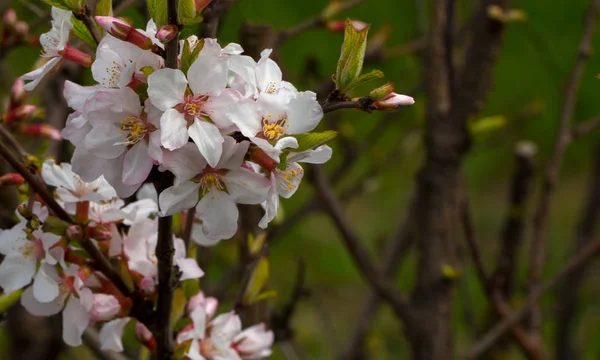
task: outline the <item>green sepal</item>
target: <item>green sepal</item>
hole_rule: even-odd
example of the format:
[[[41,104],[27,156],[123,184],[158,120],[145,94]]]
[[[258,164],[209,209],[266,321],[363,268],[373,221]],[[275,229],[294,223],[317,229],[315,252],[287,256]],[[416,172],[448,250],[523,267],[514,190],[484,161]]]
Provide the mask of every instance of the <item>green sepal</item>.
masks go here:
[[[2,294],[0,297],[0,312],[3,313],[6,311],[13,305],[19,301],[24,290],[23,289],[19,289],[7,294]]]
[[[299,145],[298,148],[294,149],[294,152],[301,152],[313,149],[328,142],[337,136],[338,132],[333,130],[327,130],[323,132],[312,132],[303,134],[293,135],[297,140]]]
[[[258,259],[258,260],[253,270],[244,292],[242,303],[246,306],[250,305],[256,302],[258,297],[263,289],[267,283],[270,275],[269,264],[267,257],[263,256]]]

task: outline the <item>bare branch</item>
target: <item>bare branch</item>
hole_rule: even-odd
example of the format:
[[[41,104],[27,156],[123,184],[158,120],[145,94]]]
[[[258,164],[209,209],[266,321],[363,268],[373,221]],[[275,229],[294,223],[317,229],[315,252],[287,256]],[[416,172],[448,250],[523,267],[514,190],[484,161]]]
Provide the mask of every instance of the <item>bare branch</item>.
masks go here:
[[[361,274],[380,296],[388,302],[398,317],[407,325],[407,329],[411,329],[414,321],[408,301],[403,295],[398,292],[394,285],[385,278],[375,266],[369,257],[367,249],[365,249],[360,240],[353,231],[350,224],[344,214],[340,204],[332,192],[328,181],[321,168],[315,166],[311,166],[310,179],[321,199],[325,208],[332,219],[341,236],[345,246],[361,273]]]
[[[534,220],[533,237],[528,287],[530,293],[534,293],[539,287],[544,267],[546,249],[545,248],[551,203],[550,201],[556,185],[564,153],[571,140],[571,122],[575,109],[576,99],[584,69],[585,63],[590,54],[592,39],[596,28],[600,6],[600,0],[593,0],[588,8],[582,37],[579,45],[577,57],[565,91],[565,97],[559,121],[557,132],[551,158],[545,169],[545,173],[543,178],[541,195],[535,211]],[[538,334],[541,326],[541,311],[537,310],[532,313],[530,324],[533,332]]]
[[[573,129],[571,135],[571,141],[577,140],[581,137],[585,136],[599,128],[600,128],[600,116],[592,119],[582,122],[576,125]]]
[[[504,319],[484,335],[469,351],[464,359],[477,359],[489,349],[504,334],[511,328],[524,319],[532,310],[543,295],[553,289],[571,274],[579,270],[583,267],[600,252],[600,240],[596,240],[587,246],[579,253],[573,257],[563,269],[544,284],[536,288],[528,297],[522,307],[504,317]]]

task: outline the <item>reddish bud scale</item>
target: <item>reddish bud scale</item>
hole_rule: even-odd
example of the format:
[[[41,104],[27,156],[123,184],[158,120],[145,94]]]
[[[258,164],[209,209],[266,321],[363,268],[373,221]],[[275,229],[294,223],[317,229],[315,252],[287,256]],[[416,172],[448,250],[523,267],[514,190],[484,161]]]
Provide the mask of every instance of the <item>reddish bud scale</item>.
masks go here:
[[[19,185],[24,183],[24,179],[20,174],[14,173],[11,173],[0,176],[0,186]]]
[[[47,124],[27,124],[20,127],[20,131],[24,134],[34,136],[46,137],[52,140],[61,140],[62,138],[59,131],[53,127]]]
[[[71,263],[76,264],[80,266],[82,266],[87,263],[87,259],[79,252],[75,251],[69,247],[65,247],[64,258],[65,261]]]
[[[78,202],[76,205],[76,212],[75,216],[77,221],[82,222],[84,222],[88,220],[89,214],[89,205],[90,207],[89,201],[85,201],[83,202]]]
[[[91,67],[94,60],[93,56],[73,47],[66,45],[65,49],[59,52],[59,53],[64,59],[68,60],[85,67]]]
[[[24,88],[24,80],[18,77],[13,84],[11,88],[10,99],[10,109],[14,109],[20,106],[24,101],[26,96],[26,92]]]
[[[195,0],[195,5],[197,13],[201,13],[211,2],[213,0]]]
[[[32,115],[38,108],[34,105],[20,105],[2,116],[2,121],[5,123],[12,123],[17,122],[26,118]]]
[[[257,147],[255,147],[250,150],[250,160],[255,163],[259,165],[267,171],[272,172],[276,168],[277,164],[274,160],[270,157],[261,149]]]

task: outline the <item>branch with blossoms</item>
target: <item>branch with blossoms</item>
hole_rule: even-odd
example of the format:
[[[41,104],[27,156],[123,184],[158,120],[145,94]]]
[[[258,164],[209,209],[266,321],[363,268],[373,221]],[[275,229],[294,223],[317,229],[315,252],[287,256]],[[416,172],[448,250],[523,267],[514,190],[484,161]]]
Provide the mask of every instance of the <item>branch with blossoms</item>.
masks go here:
[[[412,98],[394,93],[391,82],[355,99],[347,95],[360,85],[384,77],[380,71],[362,74],[368,26],[358,30],[349,19],[345,24],[345,37],[334,80],[336,88],[321,105],[312,91],[301,91],[285,80],[279,67],[270,57],[273,49],[264,49],[257,61],[243,54],[242,46],[232,43],[222,48],[215,38],[180,37],[182,26],[197,24],[210,1],[149,1],[150,20],[145,30],[137,29],[125,19],[112,17],[111,1],[100,1],[94,9],[72,0],[47,0],[52,6],[51,29],[40,37],[43,61],[40,67],[22,76],[15,84],[0,134],[8,144],[0,143],[0,154],[18,174],[0,178],[3,184],[28,184],[30,197],[16,208],[17,226],[0,233],[0,252],[6,257],[0,265],[0,285],[7,296],[20,295],[20,302],[29,313],[38,316],[62,315],[64,342],[77,347],[87,337],[98,351],[123,351],[122,336],[126,325],[134,321],[137,340],[159,359],[185,358],[194,359],[256,359],[270,356],[274,335],[265,324],[255,324],[242,331],[241,319],[234,310],[217,315],[218,300],[203,293],[198,281],[204,274],[195,257],[196,246],[214,246],[238,233],[239,205],[262,205],[264,211],[257,225],[265,230],[280,210],[280,199],[294,196],[305,174],[300,163],[323,164],[331,158],[332,150],[326,143],[336,136],[336,131],[314,132],[326,112],[353,107],[365,111],[388,110],[415,103]],[[71,162],[58,164],[54,159],[28,155],[12,134],[58,136],[56,129],[31,130],[25,122],[38,109],[24,103],[25,91],[32,91],[66,61],[90,68],[95,84],[88,87],[66,80],[62,94],[72,111],[59,135],[75,145]],[[272,296],[265,288],[270,274],[264,235],[249,242],[248,249],[252,261],[235,307],[246,307]],[[206,17],[217,23],[222,10],[215,1]],[[397,294],[386,290],[386,282],[373,282],[393,303]],[[96,53],[69,44],[76,35]],[[174,217],[185,220],[183,232],[174,230]],[[89,334],[85,330],[101,324],[97,339]],[[370,263],[359,261],[372,274],[376,274]],[[217,31],[213,23],[205,32]]]

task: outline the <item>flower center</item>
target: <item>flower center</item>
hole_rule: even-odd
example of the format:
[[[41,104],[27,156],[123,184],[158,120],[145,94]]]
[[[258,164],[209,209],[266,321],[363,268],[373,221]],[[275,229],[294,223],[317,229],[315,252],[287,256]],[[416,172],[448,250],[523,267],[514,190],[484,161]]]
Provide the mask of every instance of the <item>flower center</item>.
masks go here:
[[[264,91],[265,93],[272,94],[276,92],[277,90],[277,88],[275,82],[269,82]]]
[[[111,61],[113,62],[105,69],[106,76],[102,78],[103,85],[109,87],[119,87],[119,83],[121,75],[123,71],[123,67],[115,61]]]
[[[186,97],[183,108],[183,112],[187,115],[194,117],[208,116],[208,113],[204,110],[209,98],[208,95],[192,96],[190,95]]]
[[[277,119],[272,119],[272,114],[268,114],[268,117],[262,119],[263,127],[263,133],[265,138],[269,140],[279,139],[283,135],[284,135],[287,127],[286,120],[287,122],[287,117],[280,115],[282,114],[277,114]]]
[[[18,249],[25,258],[29,258],[29,257],[33,256],[37,259],[41,259],[42,258],[44,253],[43,249],[39,240],[27,240],[24,244],[19,247]]]
[[[293,189],[297,188],[298,184],[302,178],[304,174],[304,170],[302,168],[296,169],[289,167],[285,169],[287,170],[281,171],[283,182],[283,186],[289,191],[293,190]]]
[[[134,116],[127,116],[120,122],[121,126],[121,134],[128,134],[124,142],[117,144],[130,145],[134,145],[143,139],[149,131],[147,124],[141,119]]]
[[[199,180],[200,187],[202,191],[202,195],[204,195],[212,189],[216,189],[218,191],[224,191],[225,187],[221,179],[219,173],[211,171],[210,172],[204,173]]]

